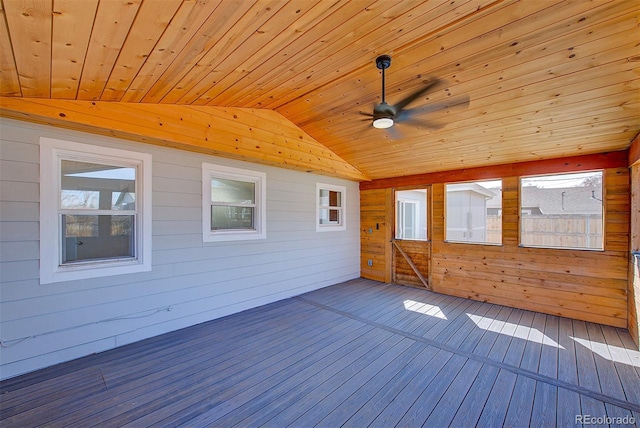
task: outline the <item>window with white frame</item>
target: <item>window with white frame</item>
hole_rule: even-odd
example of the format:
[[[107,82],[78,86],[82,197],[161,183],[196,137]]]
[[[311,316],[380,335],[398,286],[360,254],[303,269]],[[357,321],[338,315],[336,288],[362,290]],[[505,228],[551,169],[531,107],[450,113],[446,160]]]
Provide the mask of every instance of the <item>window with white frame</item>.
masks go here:
[[[151,155],[141,153],[52,139],[43,137],[40,141],[41,157],[40,250],[40,283],[46,283],[147,271],[151,269]]]
[[[203,242],[260,239],[266,238],[266,173],[225,166],[203,163],[202,169],[203,195]]]
[[[345,206],[346,198],[346,187],[342,186],[318,183],[316,187],[316,201],[317,207],[316,212],[317,216],[316,221],[316,231],[329,231],[346,230],[346,210]]]

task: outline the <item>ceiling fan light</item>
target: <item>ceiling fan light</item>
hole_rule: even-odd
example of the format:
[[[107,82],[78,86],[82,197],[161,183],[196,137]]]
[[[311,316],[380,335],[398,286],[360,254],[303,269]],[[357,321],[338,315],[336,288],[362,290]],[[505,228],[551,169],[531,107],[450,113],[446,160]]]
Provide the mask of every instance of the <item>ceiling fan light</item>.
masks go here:
[[[393,126],[394,122],[392,118],[386,117],[381,117],[383,118],[378,118],[373,121],[373,126],[376,128],[381,129],[385,129],[390,127]]]

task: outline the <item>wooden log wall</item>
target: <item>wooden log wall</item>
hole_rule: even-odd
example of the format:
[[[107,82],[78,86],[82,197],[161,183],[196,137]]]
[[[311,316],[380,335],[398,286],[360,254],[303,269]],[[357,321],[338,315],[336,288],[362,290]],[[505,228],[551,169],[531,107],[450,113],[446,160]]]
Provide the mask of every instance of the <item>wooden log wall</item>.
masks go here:
[[[563,163],[532,163],[530,168],[498,166],[493,173],[484,168],[482,178],[503,178],[503,245],[489,245],[450,243],[444,241],[444,220],[445,182],[475,179],[469,171],[435,174],[439,182],[430,182],[426,176],[414,179],[402,178],[399,185],[414,184],[422,178],[423,185],[432,184],[432,234],[431,287],[436,292],[577,319],[627,328],[628,311],[627,304],[630,199],[629,172],[625,157],[617,154],[597,159],[587,157]],[[520,175],[566,172],[596,168],[593,163],[600,163],[604,171],[605,251],[533,248],[521,247],[519,243],[519,179]],[[388,281],[391,264],[386,261],[391,248],[387,245],[392,231],[365,233],[372,222],[384,224],[393,230],[393,213],[390,209],[393,182],[387,179],[378,190],[375,181],[361,184],[361,215],[362,227],[361,257],[364,269],[369,259],[373,259],[375,265],[362,270],[363,277],[384,281]],[[501,176],[506,171],[518,171],[517,175]]]

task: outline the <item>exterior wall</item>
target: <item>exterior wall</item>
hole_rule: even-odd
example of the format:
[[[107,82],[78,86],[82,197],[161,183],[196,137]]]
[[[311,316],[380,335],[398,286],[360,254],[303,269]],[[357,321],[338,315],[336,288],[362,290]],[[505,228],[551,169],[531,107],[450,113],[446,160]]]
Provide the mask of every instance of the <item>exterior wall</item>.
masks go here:
[[[621,327],[627,327],[628,310],[627,305],[629,226],[629,171],[627,167],[603,167],[605,172],[605,251],[595,251],[560,249],[528,248],[519,246],[519,175],[506,175],[500,167],[489,176],[463,177],[455,172],[443,179],[444,174],[437,174],[438,182],[420,178],[399,180],[398,186],[432,184],[432,207],[430,285],[434,291],[467,298]],[[503,245],[486,245],[444,242],[445,193],[444,182],[480,179],[503,178]],[[392,195],[392,181],[381,181],[379,189],[375,187],[378,183],[361,183],[361,245],[362,277],[388,282],[390,266],[388,258],[392,251],[388,241],[393,232],[393,212],[384,209]],[[567,172],[544,164],[535,168],[546,169],[544,173]],[[385,226],[379,230],[367,231],[377,223]],[[373,267],[367,265],[367,259],[373,260]],[[590,165],[582,168],[598,169]],[[616,156],[614,163],[620,163]]]
[[[2,119],[0,139],[0,331],[3,346],[0,350],[1,377],[6,378],[85,355],[105,350],[330,285],[359,276],[359,190],[356,182],[253,164],[6,119]],[[133,274],[39,285],[39,140],[41,136],[89,144],[150,153],[153,157],[153,238],[152,271]],[[262,240],[202,243],[202,161],[265,172],[267,176],[267,238]],[[317,233],[315,226],[316,206],[315,195],[317,182],[347,186],[347,231]]]

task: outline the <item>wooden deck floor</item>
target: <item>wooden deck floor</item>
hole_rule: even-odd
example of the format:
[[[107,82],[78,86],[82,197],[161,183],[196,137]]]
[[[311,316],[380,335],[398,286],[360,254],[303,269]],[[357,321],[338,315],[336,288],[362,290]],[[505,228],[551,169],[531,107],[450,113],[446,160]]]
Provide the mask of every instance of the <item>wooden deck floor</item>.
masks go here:
[[[0,425],[8,427],[59,426],[191,426],[349,427],[432,426],[580,426],[576,418],[583,414],[586,422],[606,422],[596,426],[624,426],[629,422],[640,423],[640,355],[625,330],[436,294],[423,290],[383,284],[359,279],[15,378],[1,382]]]

